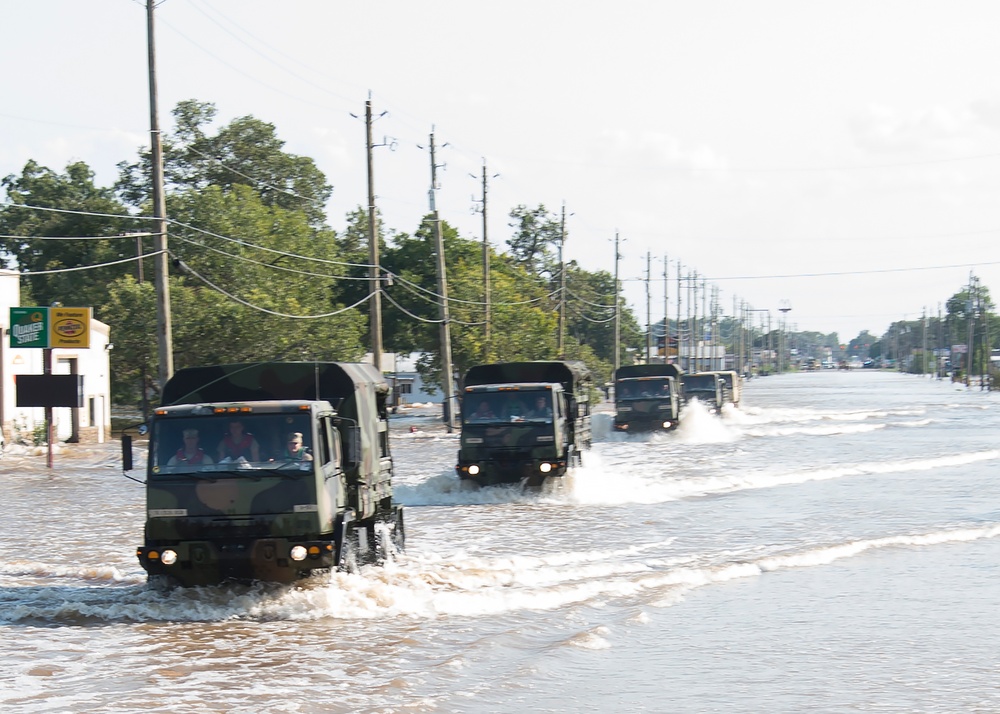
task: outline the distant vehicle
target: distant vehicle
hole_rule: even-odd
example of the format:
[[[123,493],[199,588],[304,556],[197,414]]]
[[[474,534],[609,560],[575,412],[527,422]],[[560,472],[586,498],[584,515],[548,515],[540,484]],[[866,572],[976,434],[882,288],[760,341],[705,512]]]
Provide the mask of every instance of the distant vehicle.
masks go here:
[[[470,368],[465,376],[461,410],[462,426],[456,471],[461,481],[485,486],[508,483],[521,483],[528,487],[539,487],[548,479],[562,477],[572,468],[582,464],[582,451],[591,447],[590,401],[591,373],[580,361],[536,361],[487,364]]]
[[[680,369],[674,364],[624,365],[615,372],[615,411],[614,430],[630,432],[669,430],[678,427],[680,416]]]
[[[865,359],[861,366],[864,368],[873,368],[878,367],[876,363],[873,359]]]
[[[230,579],[290,583],[313,572],[338,568],[352,571],[362,562],[383,560],[404,545],[403,508],[392,501],[393,462],[389,450],[387,412],[388,385],[372,365],[325,362],[269,363],[219,365],[179,370],[163,387],[163,404],[148,422],[149,445],[146,478],[146,517],[143,542],[136,554],[151,583],[183,586],[214,585]],[[232,424],[241,422],[239,447],[255,445],[244,454],[220,457],[224,444],[231,445]],[[123,470],[132,469],[132,437],[123,435]]]
[[[724,370],[709,372],[716,375],[722,382],[721,387],[723,404],[730,403],[736,407],[740,406],[742,391],[742,377],[734,371]]]
[[[722,387],[723,382],[715,372],[700,372],[696,373],[685,373],[680,376],[681,386],[682,406],[689,404],[691,400],[696,399],[714,413],[720,413],[724,403]]]

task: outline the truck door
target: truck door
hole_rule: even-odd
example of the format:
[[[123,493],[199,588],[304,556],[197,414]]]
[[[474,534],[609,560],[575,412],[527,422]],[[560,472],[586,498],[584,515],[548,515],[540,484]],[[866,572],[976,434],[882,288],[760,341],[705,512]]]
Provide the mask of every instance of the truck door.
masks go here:
[[[317,452],[314,456],[317,462],[322,481],[321,487],[325,492],[331,507],[338,511],[345,506],[345,496],[342,489],[343,457],[339,433],[334,427],[330,418],[321,418],[318,427],[318,432]]]

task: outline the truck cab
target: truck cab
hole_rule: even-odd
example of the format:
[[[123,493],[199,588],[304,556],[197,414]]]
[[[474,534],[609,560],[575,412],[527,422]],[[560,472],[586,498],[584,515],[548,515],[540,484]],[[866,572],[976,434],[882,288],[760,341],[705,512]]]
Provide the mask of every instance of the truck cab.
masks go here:
[[[696,399],[713,413],[720,414],[724,404],[723,387],[723,381],[716,372],[700,372],[696,373],[686,373],[681,376],[682,406],[686,405]]]
[[[528,362],[487,365],[472,368],[466,376],[461,408],[461,433],[456,472],[463,481],[483,486],[510,483],[522,483],[530,487],[540,486],[546,479],[560,477],[583,462],[581,452],[591,445],[589,395],[586,391],[590,373],[578,363],[569,367],[563,362]]]
[[[679,370],[675,365],[665,364],[633,365],[620,367],[615,373],[615,409],[614,430],[621,432],[633,433],[670,430],[678,427],[680,418]]]
[[[147,510],[143,541],[136,554],[151,581],[186,586],[215,584],[231,579],[290,583],[315,571],[356,568],[359,563],[387,558],[404,546],[402,507],[392,502],[392,458],[389,452],[386,406],[387,386],[370,366],[335,363],[268,363],[261,365],[227,365],[179,371],[164,390],[164,402],[174,403],[156,409],[148,426],[149,448],[145,482]],[[131,467],[131,439],[123,438],[126,471]]]

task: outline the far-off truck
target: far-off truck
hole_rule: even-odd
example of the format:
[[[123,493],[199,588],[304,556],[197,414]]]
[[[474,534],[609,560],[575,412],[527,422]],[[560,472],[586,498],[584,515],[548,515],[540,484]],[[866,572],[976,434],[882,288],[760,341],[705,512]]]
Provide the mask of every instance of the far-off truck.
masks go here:
[[[405,539],[402,506],[394,504],[386,402],[389,390],[381,374],[370,365],[326,362],[266,363],[197,367],[178,371],[164,386],[162,404],[149,421],[144,542],[137,550],[137,557],[153,584],[190,586],[213,585],[230,579],[289,583],[317,571],[334,569],[355,570],[360,563],[381,561],[402,550]],[[132,438],[123,436],[123,470],[132,469]]]
[[[547,479],[564,476],[569,469],[582,464],[582,451],[591,447],[590,396],[592,382],[590,370],[580,361],[533,361],[488,364],[471,367],[465,376],[461,407],[462,429],[456,472],[463,482],[485,485],[522,483],[527,487],[540,487]]]
[[[631,433],[673,430],[680,424],[680,369],[672,364],[623,365],[615,373],[615,410],[614,427],[615,431]]]

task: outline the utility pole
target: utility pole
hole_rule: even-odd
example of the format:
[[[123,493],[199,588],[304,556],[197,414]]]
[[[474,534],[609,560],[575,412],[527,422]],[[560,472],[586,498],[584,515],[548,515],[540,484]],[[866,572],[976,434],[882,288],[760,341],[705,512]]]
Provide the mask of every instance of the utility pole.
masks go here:
[[[682,284],[682,264],[679,260],[676,262],[677,270],[677,301],[675,325],[677,332],[677,365],[679,369],[684,369],[682,358],[682,343],[681,320]]]
[[[440,298],[440,341],[444,419],[448,433],[452,433],[455,425],[454,414],[454,395],[449,312],[445,255],[441,223],[436,207],[436,191],[438,186],[436,176],[437,164],[436,164],[434,132],[433,127],[430,135],[431,187],[429,192],[430,206],[434,228],[438,290]]]
[[[482,172],[482,227],[483,233],[482,250],[483,272],[483,284],[484,290],[483,295],[485,311],[484,320],[484,362],[488,363],[492,360],[491,349],[491,308],[490,301],[491,297],[490,280],[490,254],[488,236],[487,207],[487,196],[488,188],[486,163],[484,158]],[[494,177],[500,175],[495,173]]]
[[[173,374],[171,310],[168,276],[168,244],[163,167],[162,142],[158,119],[158,98],[155,57],[154,0],[147,0],[148,69],[149,79],[150,120],[153,215],[155,219],[156,233],[154,245],[157,252],[154,262],[160,389]]]
[[[370,322],[370,343],[375,369],[382,373],[383,344],[382,339],[379,237],[375,199],[373,169],[372,111],[370,95],[365,105],[368,205],[369,279],[368,283]]]
[[[664,364],[669,363],[669,305],[668,296],[669,292],[668,255],[664,254],[663,260],[664,264],[663,274],[664,288]]]
[[[965,381],[967,388],[971,386],[971,376],[973,368],[974,346],[973,342],[974,338],[974,327],[976,311],[976,306],[973,295],[974,286],[976,279],[970,272],[968,292],[967,309],[968,332],[967,349],[967,364],[966,377]]]
[[[927,357],[928,333],[928,322],[927,309],[925,305],[923,309],[922,323],[923,331],[922,337],[921,366],[920,373],[923,377],[926,371]]]
[[[615,239],[614,283],[614,352],[613,367],[616,373],[620,365],[620,302],[619,261],[620,258],[619,247],[620,240],[618,232],[616,230]]]
[[[647,320],[646,343],[646,363],[650,365],[652,354],[652,334],[651,311],[651,252],[647,250],[646,293]]]
[[[558,328],[558,354],[560,359],[565,359],[566,302],[566,266],[565,262],[564,251],[566,236],[565,224],[566,220],[566,213],[565,202],[563,202],[561,215],[560,242],[559,254],[560,264],[560,282]]]

